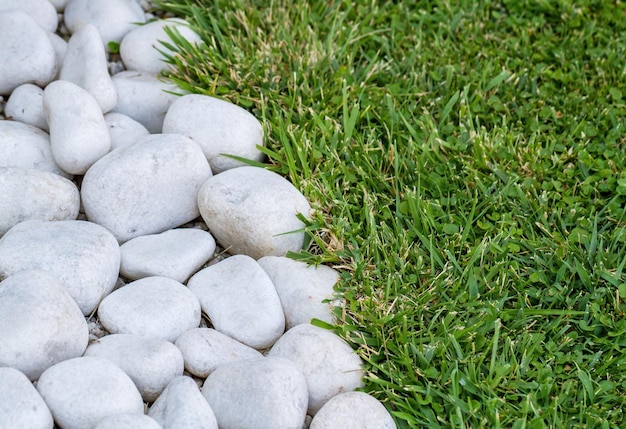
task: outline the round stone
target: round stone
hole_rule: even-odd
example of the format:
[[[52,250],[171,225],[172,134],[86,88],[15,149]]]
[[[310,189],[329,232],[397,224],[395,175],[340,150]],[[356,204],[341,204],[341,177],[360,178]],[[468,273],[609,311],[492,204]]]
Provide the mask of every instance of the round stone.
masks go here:
[[[22,0],[18,1],[12,0],[0,0],[0,12],[13,11],[19,10],[27,14],[44,30],[53,34],[57,29],[58,23],[58,18],[56,10],[49,0]]]
[[[320,409],[311,422],[309,429],[327,429],[346,428],[351,427],[369,429],[396,429],[395,422],[384,406],[376,399],[367,393],[361,392],[346,392],[333,397]]]
[[[0,367],[0,428],[52,429],[54,424],[52,416],[47,406],[28,378],[22,373],[14,368],[6,367]]]
[[[109,129],[111,140],[111,150],[113,150],[128,145],[136,143],[149,134],[148,130],[143,125],[124,114],[115,112],[109,112],[103,116]]]
[[[27,83],[19,86],[13,90],[5,106],[5,112],[7,116],[13,118],[13,121],[2,121],[3,127],[8,123],[15,121],[34,126],[41,130],[48,131],[48,125],[44,115],[42,98],[43,96],[43,89],[36,85]],[[47,138],[49,147],[49,136]]]
[[[179,335],[188,330],[199,326],[201,315],[200,305],[195,295],[186,287],[180,283],[166,277],[147,277],[128,284],[112,293],[102,300],[98,310],[98,316],[103,326],[111,333],[123,333],[166,340],[173,343]]]
[[[99,423],[92,429],[163,429],[154,419],[142,414],[132,413],[123,413],[108,416],[99,421]]]

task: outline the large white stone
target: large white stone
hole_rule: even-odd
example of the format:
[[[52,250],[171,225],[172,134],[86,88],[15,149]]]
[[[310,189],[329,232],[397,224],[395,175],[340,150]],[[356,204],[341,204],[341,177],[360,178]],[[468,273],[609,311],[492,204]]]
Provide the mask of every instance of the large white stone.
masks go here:
[[[15,121],[17,121],[37,127],[42,130],[48,131],[48,125],[44,115],[42,99],[44,90],[36,85],[27,83],[15,88],[7,101],[5,108],[5,113],[7,117],[11,117]]]
[[[116,365],[109,360],[93,357],[78,357],[57,364],[47,369],[41,376],[37,384],[37,389],[47,404],[57,424],[64,429],[79,429],[92,428],[105,417],[122,413],[130,413],[143,414],[144,406],[141,396],[131,379]]]
[[[17,273],[0,282],[0,366],[9,366],[19,370],[32,380],[36,380],[44,370],[57,363],[81,355],[87,346],[88,340],[88,329],[87,324],[79,308],[56,278],[43,271],[30,270]],[[28,427],[26,426],[6,426],[10,427]],[[0,386],[3,381],[0,376]]]
[[[113,111],[125,114],[137,121],[147,128],[150,133],[161,133],[164,119],[171,105],[179,97],[171,93],[180,93],[181,89],[171,82],[153,73],[130,70],[117,73],[112,78],[118,90],[118,102]]]
[[[111,140],[111,150],[136,143],[149,134],[148,130],[143,125],[126,115],[116,112],[109,112],[103,116],[109,129]]]
[[[229,362],[248,359],[258,358],[263,356],[260,352],[212,328],[195,328],[187,331],[179,336],[176,340],[175,344],[181,352],[184,359],[185,369],[190,373],[198,377],[205,378],[219,365]]]
[[[8,12],[0,12],[0,57],[0,95],[7,95],[20,85],[27,83],[35,83],[43,87],[53,79],[56,73],[56,60],[54,48],[46,33],[29,15],[21,11],[12,11]],[[34,51],[38,55],[33,55]]]
[[[303,374],[290,360],[279,358],[265,357],[228,363],[218,366],[204,382],[202,392],[215,414],[220,429],[253,429],[262,428],[285,429],[301,429],[305,420],[307,405],[307,385]]]
[[[320,409],[311,422],[309,429],[325,429],[348,428],[350,427],[368,429],[396,429],[395,422],[384,406],[376,399],[367,393],[353,391],[337,395],[332,398]]]
[[[92,429],[162,429],[162,427],[153,419],[146,415],[134,413],[123,413],[108,416],[99,421],[99,423]]]
[[[246,164],[222,155],[226,154],[261,162],[264,156],[257,146],[263,146],[263,130],[261,124],[254,116],[244,109],[232,103],[210,96],[195,94],[183,95],[173,103],[168,111],[163,124],[163,132],[183,134],[190,137],[201,146],[215,174],[232,168],[239,167]]]
[[[59,279],[85,315],[90,315],[102,298],[114,288],[118,277],[120,258],[119,245],[113,236],[105,229],[94,223],[76,220],[47,222],[31,220],[23,222],[15,226],[0,239],[0,277],[5,277],[24,270],[39,269],[49,272]]]
[[[319,319],[332,325],[336,322],[329,300],[334,297],[334,285],[339,279],[339,273],[326,265],[310,266],[303,262],[284,257],[274,256],[267,256],[258,260],[259,265],[264,269],[271,279],[280,298],[286,320],[286,329],[290,329],[294,326],[303,323],[310,323],[312,319]]]
[[[155,400],[172,379],[183,374],[184,366],[183,356],[177,347],[168,341],[125,334],[114,334],[105,336],[90,344],[86,350],[84,356],[100,357],[112,361],[122,369],[133,381],[139,390],[144,401],[151,402]]]
[[[310,205],[302,194],[285,178],[262,168],[248,166],[229,170],[211,177],[201,188],[198,195],[198,204],[202,217],[219,244],[234,254],[245,254],[255,259],[265,256],[284,256],[289,251],[298,251],[302,248],[304,240],[304,224],[296,216],[299,212],[307,218],[310,213]]]
[[[45,31],[53,33],[57,30],[58,22],[58,18],[56,10],[52,5],[49,0],[0,0],[0,12],[13,11],[21,11],[27,14]]]
[[[121,266],[120,271],[123,276],[132,280],[150,276],[162,276],[171,278],[179,282],[183,283],[213,256],[216,246],[215,241],[209,232],[192,228],[179,228],[152,235],[148,235],[137,237],[125,243],[120,247],[121,253]]]
[[[235,255],[199,271],[188,281],[188,287],[199,299],[203,312],[207,314],[216,330],[233,338],[255,349],[264,349],[269,347],[284,333],[285,321],[279,297],[269,277],[255,260],[245,255]]]
[[[156,401],[153,403],[148,412],[149,416],[162,425],[163,429],[218,429],[217,421],[213,412],[208,403],[201,393],[195,381],[189,377],[183,376],[173,379]]]
[[[109,75],[106,54],[99,33],[94,25],[86,24],[73,34],[69,41],[60,72],[60,79],[69,81],[81,87],[94,97],[102,112],[106,113],[115,107],[117,100],[117,88]]]
[[[0,367],[0,428],[52,429],[54,425],[53,418],[47,406],[30,381],[24,374],[14,368],[6,367]]]
[[[65,171],[72,174],[84,174],[90,166],[110,151],[111,146],[109,132],[99,105],[92,95],[77,85],[71,82],[59,80],[51,83],[44,89],[43,100],[44,112],[49,126],[52,151],[56,163]]]
[[[166,277],[147,277],[128,284],[112,293],[102,300],[98,310],[98,316],[103,326],[111,333],[123,333],[166,340],[173,343],[179,335],[188,330],[199,326],[201,315],[201,309],[197,298],[189,289],[180,283]]]
[[[363,386],[363,375],[361,359],[345,341],[330,331],[312,325],[300,324],[286,332],[274,345],[267,356],[286,358],[294,362],[306,377],[309,393],[309,414],[313,416],[329,400],[336,395],[344,392],[351,391]]]
[[[79,191],[74,183],[56,174],[38,170],[10,167],[0,167],[0,228],[0,237],[18,223],[28,220],[42,220],[51,221],[76,219],[79,213],[80,203]]]
[[[120,54],[123,62],[128,70],[138,70],[157,74],[164,70],[172,67],[164,62],[164,57],[161,51],[171,55],[172,51],[160,42],[165,42],[169,44],[173,44],[172,40],[166,32],[165,27],[178,32],[180,35],[190,43],[200,43],[201,39],[199,35],[189,28],[188,23],[182,19],[174,18],[154,21],[138,27],[134,29],[125,36],[120,46]]]
[[[81,190],[82,203],[88,219],[105,227],[121,242],[143,235],[158,233],[181,225],[198,217],[197,199],[198,189],[212,174],[209,166],[198,145],[184,136],[170,134],[168,135],[151,135],[132,145],[126,146],[113,151],[92,166],[83,178]]]

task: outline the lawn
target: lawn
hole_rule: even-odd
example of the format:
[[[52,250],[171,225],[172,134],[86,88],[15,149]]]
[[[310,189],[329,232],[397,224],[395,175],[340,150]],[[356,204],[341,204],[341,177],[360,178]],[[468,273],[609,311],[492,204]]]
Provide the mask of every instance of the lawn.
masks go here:
[[[311,241],[308,249],[292,257],[336,267],[343,274],[337,288],[347,301],[335,330],[350,342],[366,362],[366,389],[383,402],[401,427],[508,428],[617,428],[626,426],[626,272],[626,123],[626,3],[605,1],[470,1],[354,0],[346,1],[162,0],[159,7],[189,20],[207,44],[199,48],[179,42],[179,52],[172,60],[179,68],[170,75],[186,90],[222,97],[250,110],[265,126],[269,168],[288,177],[307,197],[316,211],[308,225]]]

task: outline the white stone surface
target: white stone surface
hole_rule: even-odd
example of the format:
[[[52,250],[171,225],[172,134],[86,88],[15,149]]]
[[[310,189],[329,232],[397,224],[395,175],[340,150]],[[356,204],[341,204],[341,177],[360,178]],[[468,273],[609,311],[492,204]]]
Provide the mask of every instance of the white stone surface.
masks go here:
[[[0,278],[25,270],[38,269],[48,271],[60,280],[66,289],[85,315],[90,315],[102,298],[111,292],[118,278],[120,259],[119,246],[116,240],[108,231],[96,224],[90,222],[74,220],[52,222],[31,220],[23,222],[13,227],[0,241]]]
[[[64,10],[68,0],[49,0],[52,5],[54,6],[57,11],[57,12],[61,12]]]
[[[262,428],[285,429],[301,429],[305,420],[307,405],[307,386],[303,373],[288,359],[263,357],[261,358],[234,362],[221,365],[212,372],[203,384],[202,393],[215,413],[220,429],[253,429]]]
[[[163,61],[164,57],[160,51],[171,54],[171,50],[164,46],[161,42],[173,44],[172,40],[166,32],[165,27],[178,31],[181,36],[191,43],[200,43],[201,39],[199,35],[189,28],[188,23],[182,19],[174,18],[154,21],[138,27],[134,29],[125,36],[120,45],[120,54],[123,62],[128,70],[138,70],[157,74],[172,67]]]
[[[114,108],[117,102],[117,88],[109,74],[106,53],[96,26],[86,24],[73,34],[69,40],[63,61],[59,78],[76,84],[93,96],[104,114]]]
[[[27,83],[35,83],[43,87],[53,79],[56,73],[56,61],[55,50],[46,33],[29,15],[21,11],[11,11],[7,12],[0,12],[0,55],[0,95],[7,95],[20,85]],[[31,54],[37,51],[37,55]]]
[[[354,391],[340,394],[333,397],[320,409],[311,422],[309,429],[326,429],[347,428],[351,427],[363,429],[396,429],[395,422],[389,413],[379,401],[367,393]]]
[[[159,134],[149,136],[134,144],[120,148],[112,152],[93,165],[83,178],[81,190],[82,203],[88,219],[105,227],[121,242],[143,235],[158,233],[181,225],[198,217],[197,199],[198,189],[212,174],[209,166],[198,145],[184,136]]]
[[[178,98],[169,109],[163,123],[163,133],[176,133],[189,136],[201,146],[215,174],[246,164],[221,155],[228,154],[256,161],[262,161],[264,156],[257,146],[263,146],[263,130],[261,124],[254,116],[244,109],[232,103],[210,96],[195,94],[190,94]]]
[[[285,333],[274,345],[267,356],[286,358],[294,362],[306,377],[309,393],[309,414],[314,416],[325,403],[336,395],[344,392],[351,391],[363,386],[363,375],[361,359],[345,341],[330,331],[312,325],[302,324],[296,326]]]
[[[261,350],[269,347],[284,333],[285,321],[279,297],[269,277],[255,260],[245,255],[234,255],[204,269],[195,274],[188,282],[188,287],[199,299],[203,312],[207,314],[216,330],[237,340],[253,348]]]
[[[45,31],[53,33],[57,30],[58,20],[56,9],[52,5],[49,0],[0,0],[0,12],[13,11],[19,10],[27,14]]]
[[[19,370],[32,380],[36,380],[46,369],[55,364],[81,355],[87,346],[88,340],[88,331],[87,324],[78,307],[66,291],[60,281],[44,271],[28,270],[13,275],[0,282],[0,367],[9,366]],[[0,400],[0,410],[2,405]]]
[[[151,402],[155,400],[172,379],[183,374],[184,366],[183,356],[177,347],[168,341],[125,334],[114,334],[105,336],[90,344],[86,350],[84,356],[100,357],[112,361],[122,369],[134,382],[141,394],[144,402]]]
[[[199,326],[201,315],[200,305],[195,295],[186,287],[180,283],[166,277],[147,277],[128,284],[112,293],[102,300],[98,310],[98,316],[103,326],[111,333],[123,333],[166,340],[173,343],[179,335],[188,330]]]
[[[52,416],[47,406],[30,381],[22,372],[10,367],[0,367],[0,428],[5,428],[52,429],[54,424]]]
[[[50,84],[45,88],[43,96],[43,104],[45,116],[49,127],[52,152],[56,163],[65,171],[72,174],[84,174],[91,165],[110,151],[111,146],[109,132],[99,105],[92,95],[72,82],[58,80]]]
[[[59,74],[67,48],[68,42],[62,37],[55,33],[46,33],[53,47],[55,54],[55,73],[53,79],[54,80],[58,79]]]
[[[56,174],[37,170],[12,167],[0,167],[0,228],[0,237],[15,225],[26,220],[38,220],[55,221],[76,219],[79,213],[80,201],[79,191],[74,183]]]
[[[310,211],[310,206],[305,197],[285,178],[262,168],[247,166],[229,170],[214,176],[205,182],[198,193],[198,204],[201,215],[219,244],[234,254],[244,254],[256,259],[266,256],[284,256],[289,251],[297,251],[302,248],[304,240],[304,225],[296,216],[299,212],[308,218]]]
[[[94,427],[97,423],[107,416],[123,413],[132,413],[143,414],[144,406],[141,396],[131,379],[116,365],[109,360],[92,357],[79,357],[61,362],[47,369],[41,376],[37,384],[37,390],[47,404],[58,426],[64,429],[82,429]]]
[[[309,323],[313,319],[318,319],[333,325],[336,321],[330,302],[324,302],[334,298],[334,286],[339,279],[339,273],[326,265],[310,266],[303,262],[284,257],[274,256],[267,256],[258,260],[259,264],[270,277],[280,298],[286,320],[286,329],[290,329],[298,324]]]
[[[148,416],[142,414],[132,413],[122,413],[108,416],[99,421],[99,422],[93,429],[162,429],[162,427],[154,420]]]
[[[182,334],[176,339],[175,344],[181,352],[184,359],[185,369],[190,373],[201,378],[205,378],[218,366],[225,363],[241,360],[259,358],[263,356],[260,352],[212,328],[195,328],[187,331]]]
[[[33,84],[23,84],[13,90],[5,106],[5,113],[7,117],[11,117],[13,121],[17,121],[37,127],[42,130],[48,131],[48,125],[44,115],[42,99],[43,93],[43,89]]]
[[[216,418],[211,408],[206,400],[201,393],[195,381],[189,377],[185,376],[181,376],[173,379],[156,401],[152,405],[149,410],[148,415],[158,422],[165,429],[218,429]]]
[[[111,151],[121,147],[136,143],[149,134],[149,132],[143,125],[126,115],[116,112],[110,112],[104,115],[105,122],[109,128],[109,131],[111,139]]]

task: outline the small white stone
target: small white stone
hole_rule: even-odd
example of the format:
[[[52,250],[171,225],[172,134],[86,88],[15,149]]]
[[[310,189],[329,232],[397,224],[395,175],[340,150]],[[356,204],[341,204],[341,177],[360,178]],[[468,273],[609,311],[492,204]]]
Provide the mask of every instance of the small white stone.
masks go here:
[[[148,415],[162,425],[163,429],[218,429],[217,421],[213,412],[205,398],[202,395],[195,381],[189,377],[183,376],[173,379],[156,401],[152,405],[149,410]]]
[[[245,165],[241,162],[221,155],[228,154],[256,161],[263,161],[264,155],[256,146],[263,146],[263,130],[261,124],[254,116],[244,109],[232,103],[210,96],[195,94],[181,96],[172,104],[165,117],[163,124],[163,133],[176,133],[188,136],[198,143],[202,148],[215,174],[226,170]]]
[[[22,373],[14,368],[6,367],[0,367],[0,428],[52,429],[54,425],[53,418],[47,406],[28,378]]]
[[[136,143],[149,134],[149,131],[141,124],[128,116],[121,113],[113,112],[109,112],[103,116],[109,129],[111,140],[111,150]]]
[[[154,419],[142,414],[132,413],[123,413],[108,416],[99,421],[99,423],[92,429],[163,429]]]
[[[0,282],[0,366],[9,366],[19,370],[32,380],[36,380],[46,369],[59,362],[82,355],[88,343],[88,326],[79,308],[66,291],[60,281],[46,272],[37,270],[26,270],[13,275]],[[25,427],[26,426],[9,426],[8,427]]]
[[[98,316],[103,326],[111,333],[123,333],[166,340],[173,343],[179,335],[188,330],[199,326],[201,315],[200,305],[195,295],[186,287],[180,283],[166,277],[147,277],[128,284],[112,293],[101,301],[98,311]]]
[[[84,174],[90,166],[110,151],[111,146],[108,128],[104,120],[102,112],[96,100],[85,90],[73,83],[59,80],[51,83],[45,88],[43,96],[43,105],[46,118],[49,126],[52,151],[56,163],[65,171],[72,174]]]
[[[368,429],[396,429],[395,422],[389,413],[379,401],[367,393],[361,392],[347,392],[335,396],[331,399],[320,409],[311,422],[309,429],[327,429],[346,428],[350,427]]]
[[[17,1],[13,0],[0,0],[0,12],[19,10],[27,14],[45,31],[53,33],[57,30],[58,22],[58,18],[56,10],[52,5],[49,0],[21,0]]]
[[[47,369],[41,376],[37,384],[37,389],[50,409],[57,424],[64,429],[79,429],[92,428],[106,416],[124,413],[143,414],[144,406],[141,396],[131,379],[116,365],[109,360],[93,357],[79,357],[61,362]]]
[[[308,218],[310,211],[310,205],[302,194],[285,178],[262,168],[248,166],[229,170],[211,177],[201,188],[198,195],[198,204],[201,215],[219,244],[233,254],[244,254],[256,259],[266,256],[285,256],[288,251],[298,251],[302,248],[304,240],[304,223],[297,218],[298,212]]]
[[[115,334],[105,336],[90,344],[83,355],[98,357],[110,360],[120,367],[133,381],[139,390],[144,401],[151,402],[155,400],[172,379],[183,374],[184,366],[183,356],[177,347],[168,341],[125,334]]]
[[[43,220],[50,221],[73,220],[77,218],[80,206],[80,198],[78,189],[74,183],[56,174],[37,170],[11,167],[0,167],[0,216],[0,237],[14,226],[26,220]]]
[[[263,356],[260,352],[230,337],[210,328],[195,328],[187,331],[179,336],[175,343],[183,355],[185,368],[188,372],[198,377],[205,378],[218,366],[224,363],[248,359],[259,358]]]
[[[216,330],[233,338],[242,343],[259,350],[270,347],[284,332],[285,322],[280,300],[270,278],[253,258],[243,255],[235,255],[202,270],[195,274],[188,282],[188,287],[199,299],[203,312],[207,314]]]
[[[95,26],[87,24],[74,33],[68,42],[67,49],[60,72],[60,79],[69,81],[81,87],[94,97],[103,113],[107,112],[114,108],[117,102],[117,88],[109,75],[106,54],[99,33]]]
[[[164,46],[161,42],[173,44],[169,36],[165,31],[165,27],[179,32],[182,37],[190,43],[200,43],[201,39],[199,35],[189,28],[188,23],[182,19],[172,18],[170,19],[154,21],[138,27],[134,29],[125,36],[120,46],[120,54],[123,62],[128,70],[138,70],[157,74],[164,70],[172,67],[164,62],[163,54],[160,51],[170,54],[173,52]]]
[[[202,392],[215,414],[219,427],[225,429],[233,428],[244,429],[270,428],[277,429],[298,429],[302,427],[305,419],[307,406],[307,389],[305,377],[294,364],[286,359],[271,357],[259,358],[228,363],[218,366],[204,382]]]
[[[199,229],[187,228],[180,228],[166,231],[160,234],[140,236],[125,243],[121,246],[121,266],[120,271],[123,276],[132,280],[150,276],[162,276],[171,278],[179,282],[183,283],[203,265],[210,259],[214,252],[216,247],[215,241],[210,233]]]
[[[309,414],[314,416],[321,407],[334,396],[363,386],[363,376],[362,363],[359,357],[345,341],[330,331],[312,325],[300,324],[286,332],[274,345],[267,356],[286,358],[294,362],[306,377],[309,391]]]
[[[43,93],[43,89],[33,84],[23,84],[16,88],[11,94],[6,104],[5,109],[6,115],[14,120],[37,127],[42,130],[48,131],[48,125],[44,115],[42,99]]]
[[[56,33],[46,33],[54,49],[55,53],[55,67],[56,71],[53,80],[58,79],[59,72],[60,72],[65,54],[67,50],[68,42]]]

